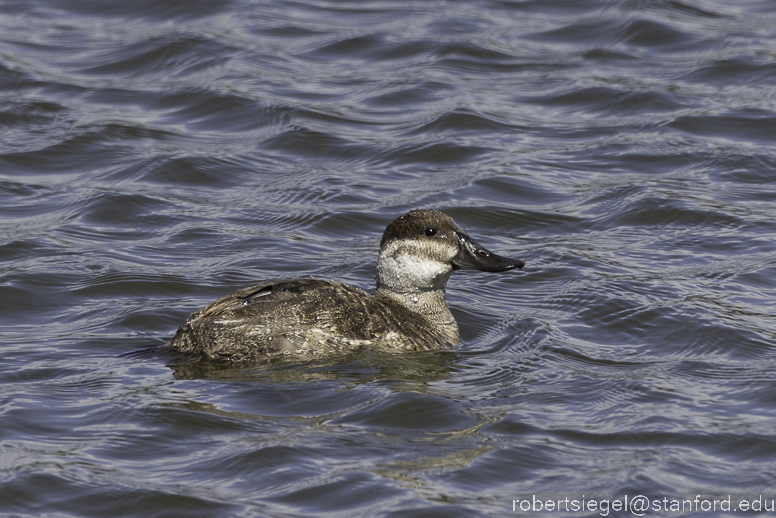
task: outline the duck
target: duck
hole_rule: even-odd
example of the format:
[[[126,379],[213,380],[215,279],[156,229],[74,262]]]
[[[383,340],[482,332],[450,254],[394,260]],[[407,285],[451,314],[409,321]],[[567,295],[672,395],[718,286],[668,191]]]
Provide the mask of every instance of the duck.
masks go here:
[[[169,349],[210,359],[227,361],[264,360],[285,356],[314,356],[365,347],[378,347],[401,351],[448,350],[460,342],[459,328],[446,303],[445,290],[448,279],[455,270],[477,270],[487,272],[501,272],[524,268],[524,261],[500,256],[488,251],[468,235],[451,217],[436,209],[416,209],[403,214],[388,225],[381,239],[377,266],[376,289],[371,293],[357,287],[335,281],[304,277],[273,280],[250,286],[218,299],[206,307],[191,314],[166,345]]]

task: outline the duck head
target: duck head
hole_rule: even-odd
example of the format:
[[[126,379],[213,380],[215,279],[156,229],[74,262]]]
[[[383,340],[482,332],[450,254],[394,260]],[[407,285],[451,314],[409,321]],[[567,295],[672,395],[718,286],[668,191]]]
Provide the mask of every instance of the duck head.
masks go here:
[[[443,290],[452,272],[457,269],[468,269],[492,272],[499,272],[524,267],[524,261],[499,256],[482,247],[459,227],[452,218],[437,210],[429,209],[418,209],[406,213],[389,224],[382,237],[377,270],[377,288],[401,293]]]

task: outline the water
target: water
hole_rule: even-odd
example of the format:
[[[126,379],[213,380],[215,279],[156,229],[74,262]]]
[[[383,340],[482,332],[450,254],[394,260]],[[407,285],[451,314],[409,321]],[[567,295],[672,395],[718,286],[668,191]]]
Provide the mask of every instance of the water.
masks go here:
[[[713,516],[728,498],[734,512],[750,500],[770,517],[776,495],[776,313],[776,7],[770,1],[599,1],[346,2],[2,0],[0,15],[0,515],[21,517],[202,516],[592,516],[617,515],[615,500],[631,507],[638,494],[650,498],[649,516]],[[181,359],[161,348],[190,312],[231,291],[263,279],[310,274],[372,288],[380,233],[394,217],[414,207],[442,208],[490,250],[527,261],[523,273],[459,273],[448,284],[448,299],[464,340],[454,351],[399,355],[366,350],[315,361],[233,366]],[[525,511],[536,500],[597,501],[594,509]]]

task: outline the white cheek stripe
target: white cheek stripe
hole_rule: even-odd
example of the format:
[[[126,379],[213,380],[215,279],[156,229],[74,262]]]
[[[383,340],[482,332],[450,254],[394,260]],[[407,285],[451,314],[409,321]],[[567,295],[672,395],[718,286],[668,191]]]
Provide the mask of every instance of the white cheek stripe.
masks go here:
[[[380,255],[379,266],[380,274],[394,279],[398,279],[400,284],[429,285],[440,276],[447,274],[452,269],[449,264],[428,257],[427,251],[418,246],[410,246],[405,242],[402,247],[397,243],[388,243]]]
[[[431,280],[446,272],[450,267],[440,262],[407,254],[402,254],[390,258],[389,263],[389,269],[395,274],[400,275],[408,279],[418,278]]]

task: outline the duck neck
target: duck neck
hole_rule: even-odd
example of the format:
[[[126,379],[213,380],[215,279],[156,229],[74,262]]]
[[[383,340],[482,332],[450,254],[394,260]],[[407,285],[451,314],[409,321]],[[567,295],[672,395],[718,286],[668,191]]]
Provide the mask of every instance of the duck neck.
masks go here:
[[[392,299],[411,311],[418,313],[440,325],[447,325],[455,323],[454,317],[447,307],[445,293],[444,289],[438,290],[417,290],[402,292],[395,291],[378,285],[376,295]]]
[[[459,342],[460,338],[458,326],[452,314],[447,307],[444,289],[434,290],[403,292],[399,292],[384,288],[378,287],[375,297],[389,299],[424,318],[421,320],[431,325],[421,325],[428,333],[422,341],[424,344],[433,338],[443,347],[449,347]],[[398,323],[400,327],[408,324],[403,321]]]

